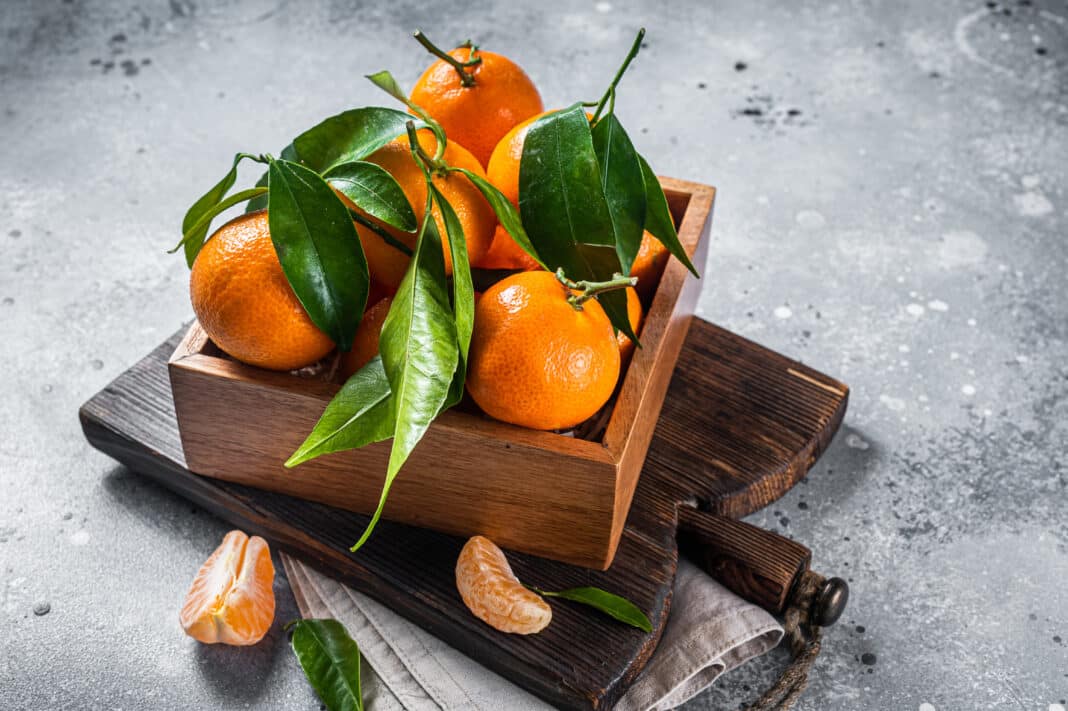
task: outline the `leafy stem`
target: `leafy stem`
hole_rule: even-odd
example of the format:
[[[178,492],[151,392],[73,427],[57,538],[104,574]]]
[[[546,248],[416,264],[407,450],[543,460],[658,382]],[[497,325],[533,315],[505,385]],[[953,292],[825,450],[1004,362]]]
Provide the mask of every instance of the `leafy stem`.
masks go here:
[[[439,140],[435,157],[428,154],[419,143],[414,122],[409,120],[406,125],[410,148],[414,159],[427,175],[428,187],[431,179],[429,174],[440,175],[446,175],[449,171],[449,167],[443,159],[443,140]]]
[[[628,277],[618,273],[614,274],[612,279],[599,282],[585,280],[573,281],[567,278],[563,268],[558,268],[555,274],[558,281],[569,291],[568,302],[577,310],[581,311],[584,303],[599,294],[634,286],[638,283],[638,277]],[[578,294],[572,293],[575,291],[582,292]]]
[[[370,81],[404,104],[426,124],[434,134],[437,140],[437,147],[434,160],[439,162],[444,154],[447,141],[445,132],[441,125],[430,116],[423,108],[416,104],[402,91],[394,78],[388,70],[384,70],[366,76]],[[413,145],[417,145],[417,141],[413,140]]]
[[[417,30],[413,35],[416,40],[433,55],[452,66],[459,76],[463,87],[470,87],[475,85],[475,77],[468,69],[481,63],[483,58],[476,56],[477,48],[469,39],[459,46],[469,49],[468,61],[463,62],[453,57],[439,48],[431,42],[421,30]]]
[[[614,93],[615,89],[632,61],[637,55],[640,50],[642,42],[646,32],[645,28],[641,28],[638,33],[629,51],[608,88],[598,103],[591,123],[596,123],[600,116],[606,104]]]

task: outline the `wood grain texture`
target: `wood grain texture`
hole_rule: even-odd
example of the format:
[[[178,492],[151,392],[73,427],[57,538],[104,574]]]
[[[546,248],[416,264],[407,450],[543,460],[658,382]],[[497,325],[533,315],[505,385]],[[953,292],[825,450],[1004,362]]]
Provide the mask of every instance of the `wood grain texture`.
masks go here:
[[[383,603],[541,698],[564,708],[604,709],[612,706],[653,653],[667,619],[678,553],[676,540],[678,517],[691,515],[681,504],[739,517],[768,504],[798,480],[828,444],[846,409],[847,388],[830,378],[706,322],[695,320],[680,354],[612,566],[602,572],[515,552],[508,556],[521,580],[548,590],[592,584],[628,597],[649,615],[655,631],[647,635],[570,602],[554,602],[554,622],[538,636],[518,637],[498,633],[473,617],[463,605],[454,587],[453,568],[464,539],[385,521],[358,555],[347,550],[366,524],[368,518],[322,504],[193,474],[187,469],[179,438],[166,362],[179,343],[178,333],[88,401],[80,412],[84,432],[94,446],[248,532],[266,537],[271,543]]]
[[[393,486],[382,517],[456,535],[486,535],[505,547],[603,571],[613,560],[661,406],[700,292],[700,284],[677,259],[670,259],[663,269],[641,333],[641,345],[624,374],[618,393],[604,409],[605,431],[587,428],[584,437],[536,431],[493,420],[474,410],[454,409],[442,414],[430,427]],[[318,379],[254,368],[225,357],[196,323],[169,360],[171,384],[187,466],[199,474],[325,503],[359,513],[372,513],[377,506],[391,446],[386,442],[321,457],[289,470],[282,465],[309,433],[340,385],[327,377]],[[695,264],[705,263],[715,192],[713,187],[663,177],[662,182],[678,227],[679,241]]]

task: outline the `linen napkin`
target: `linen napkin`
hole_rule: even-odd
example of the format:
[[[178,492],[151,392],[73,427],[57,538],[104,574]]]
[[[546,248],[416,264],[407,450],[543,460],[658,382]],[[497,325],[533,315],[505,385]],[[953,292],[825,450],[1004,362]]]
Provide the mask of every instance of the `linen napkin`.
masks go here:
[[[514,709],[518,711],[541,711],[552,707],[466,656],[374,600],[322,574],[285,554],[280,554],[300,611],[305,618],[333,618],[342,623],[357,643],[363,656],[361,675],[366,708],[375,711],[445,711]],[[784,630],[770,614],[735,595],[685,559],[680,558],[670,615],[660,643],[647,665],[616,706],[616,711],[657,711],[676,707],[711,685],[722,674],[777,646]]]

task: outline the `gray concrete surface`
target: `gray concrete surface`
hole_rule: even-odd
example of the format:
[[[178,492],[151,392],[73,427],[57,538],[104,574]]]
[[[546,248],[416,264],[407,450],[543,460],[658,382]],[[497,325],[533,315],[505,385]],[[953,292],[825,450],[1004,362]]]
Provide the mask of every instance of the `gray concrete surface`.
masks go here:
[[[175,242],[183,209],[223,173],[234,150],[271,151],[322,116],[352,106],[385,101],[361,76],[387,66],[409,85],[427,60],[405,33],[419,25],[439,39],[472,37],[517,59],[538,82],[550,107],[598,96],[639,24],[649,27],[648,45],[622,85],[618,112],[658,171],[721,187],[701,315],[837,376],[854,388],[845,428],[804,485],[751,520],[795,537],[813,548],[816,569],[849,578],[854,598],[843,622],[831,630],[801,709],[1064,709],[1068,695],[1068,473],[1065,468],[1068,421],[1068,245],[1068,5],[1050,0],[1001,4],[966,1],[752,3],[538,2],[528,10],[509,3],[357,3],[5,0],[0,9],[0,360],[6,367],[0,388],[0,704],[4,708],[319,708],[276,626],[266,643],[248,650],[205,649],[183,636],[175,618],[189,579],[227,527],[90,449],[79,434],[77,406],[189,317],[185,266],[163,250]],[[774,654],[735,673],[686,708],[732,708],[755,697],[784,659]],[[280,622],[297,614],[284,579],[278,580]]]

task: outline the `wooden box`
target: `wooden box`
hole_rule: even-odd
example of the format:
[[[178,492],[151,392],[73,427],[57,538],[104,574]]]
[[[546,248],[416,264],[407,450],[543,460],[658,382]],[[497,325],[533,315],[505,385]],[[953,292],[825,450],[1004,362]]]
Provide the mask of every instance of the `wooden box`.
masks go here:
[[[434,422],[394,482],[383,517],[460,536],[483,534],[507,548],[592,568],[606,569],[612,562],[665,394],[702,285],[674,258],[665,267],[639,337],[644,348],[637,349],[614,397],[592,421],[567,434],[531,430],[496,421],[476,411],[458,408],[445,412]],[[361,513],[372,513],[378,502],[390,449],[389,441],[321,457],[289,470],[282,465],[308,434],[340,385],[331,381],[263,370],[231,360],[216,347],[195,322],[167,364],[187,468],[198,474],[283,493]],[[661,178],[684,247],[699,270],[705,261],[715,190],[710,186]]]

